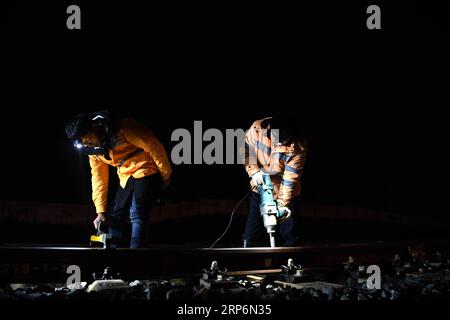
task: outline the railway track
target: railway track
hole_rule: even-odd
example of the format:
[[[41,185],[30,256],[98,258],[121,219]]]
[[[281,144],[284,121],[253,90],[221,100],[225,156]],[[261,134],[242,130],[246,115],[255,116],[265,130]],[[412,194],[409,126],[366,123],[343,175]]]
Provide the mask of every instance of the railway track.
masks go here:
[[[145,279],[182,276],[201,273],[202,269],[210,266],[211,261],[218,261],[220,265],[233,272],[252,273],[256,270],[262,273],[277,270],[291,258],[306,268],[314,269],[338,267],[351,256],[359,263],[364,264],[381,263],[390,261],[396,253],[401,254],[407,252],[408,247],[415,246],[423,246],[427,249],[440,251],[446,253],[450,252],[450,240],[434,240],[428,241],[367,242],[359,243],[306,244],[298,247],[273,248],[218,248],[212,249],[202,248],[156,247],[141,249],[125,249],[109,250],[93,248],[72,247],[28,246],[0,247],[0,283],[26,283],[65,282],[68,276],[67,268],[72,265],[80,266],[82,281],[90,281],[94,272],[100,272],[106,267],[111,267],[115,272],[119,272],[123,279]]]

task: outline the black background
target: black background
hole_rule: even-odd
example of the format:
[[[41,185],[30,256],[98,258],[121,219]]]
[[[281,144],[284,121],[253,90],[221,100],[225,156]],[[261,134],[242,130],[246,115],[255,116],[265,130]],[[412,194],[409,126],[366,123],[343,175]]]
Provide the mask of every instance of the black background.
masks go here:
[[[204,128],[248,128],[253,121],[281,110],[289,112],[305,126],[310,148],[303,179],[303,202],[346,205],[433,216],[447,214],[448,144],[445,136],[449,62],[449,37],[444,7],[428,2],[316,2],[287,3],[263,2],[244,3],[218,2],[172,3],[89,1],[20,2],[1,5],[1,100],[0,129],[1,177],[0,200],[79,203],[90,203],[90,180],[87,159],[80,157],[64,136],[64,124],[77,113],[108,108],[119,115],[134,117],[152,128],[170,152],[173,145],[169,137],[175,128],[186,128],[193,132],[193,120],[202,120]],[[238,199],[247,191],[247,179],[240,165],[174,166],[174,199],[220,197]],[[69,4],[79,4],[82,11],[82,30],[66,29],[66,9]],[[379,4],[382,11],[382,30],[366,29],[366,9],[369,4]]]

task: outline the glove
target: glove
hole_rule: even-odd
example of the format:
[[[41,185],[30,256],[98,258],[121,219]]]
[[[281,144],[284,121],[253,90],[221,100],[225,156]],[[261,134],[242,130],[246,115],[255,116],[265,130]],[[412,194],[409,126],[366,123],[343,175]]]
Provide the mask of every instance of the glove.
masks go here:
[[[252,181],[256,186],[264,184],[263,173],[260,171],[257,172],[251,176]]]
[[[157,206],[162,205],[167,202],[168,202],[169,198],[169,194],[171,193],[172,189],[172,182],[171,178],[167,179],[161,183],[161,189],[154,193],[155,197],[153,198],[153,202],[152,204]]]
[[[100,222],[104,222],[106,221],[106,217],[104,213],[98,213],[96,218],[93,222],[94,225],[96,230],[98,230],[98,229]]]
[[[162,190],[164,191],[168,190],[171,184],[171,180],[170,178],[162,182]]]
[[[291,210],[287,207],[282,204],[283,203],[277,202],[278,213],[277,214],[277,219],[282,223],[286,221],[291,215]]]

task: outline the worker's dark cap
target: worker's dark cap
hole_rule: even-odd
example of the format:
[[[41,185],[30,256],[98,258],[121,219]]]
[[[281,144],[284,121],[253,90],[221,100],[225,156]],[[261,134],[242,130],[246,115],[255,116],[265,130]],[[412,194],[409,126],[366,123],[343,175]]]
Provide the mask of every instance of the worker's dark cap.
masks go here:
[[[293,115],[285,114],[279,113],[281,114],[274,114],[270,120],[270,125],[272,129],[278,129],[280,136],[280,142],[287,139],[292,140],[300,139],[303,135],[303,129],[300,124]]]
[[[91,123],[90,119],[89,114],[79,114],[71,121],[67,123],[65,127],[65,131],[67,136],[70,141],[74,141],[86,135],[89,131],[91,127]]]

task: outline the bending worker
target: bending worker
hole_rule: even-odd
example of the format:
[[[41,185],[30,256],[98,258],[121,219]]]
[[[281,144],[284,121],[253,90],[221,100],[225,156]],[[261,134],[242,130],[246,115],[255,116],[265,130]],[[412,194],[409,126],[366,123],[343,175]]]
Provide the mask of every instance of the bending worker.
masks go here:
[[[89,156],[92,178],[92,194],[97,216],[93,222],[97,230],[101,221],[108,219],[111,248],[117,248],[120,243],[124,226],[128,216],[131,222],[131,235],[130,248],[145,247],[147,237],[148,211],[161,189],[165,189],[169,186],[172,170],[165,149],[149,129],[137,121],[130,119],[122,119],[116,122],[112,120],[110,113],[106,111],[79,115],[70,123],[66,127],[66,134],[76,147],[85,151]],[[116,167],[120,185],[117,191],[111,211],[107,211],[108,203],[109,166]],[[108,217],[105,212],[109,212]]]
[[[259,246],[264,235],[266,231],[260,211],[260,205],[261,201],[257,186],[264,183],[263,174],[269,174],[274,187],[274,197],[279,211],[282,215],[279,231],[284,241],[283,246],[292,246],[298,243],[297,218],[299,206],[300,186],[300,179],[305,161],[307,146],[302,134],[290,117],[281,115],[255,121],[246,134],[246,142],[245,169],[250,178],[249,212],[243,237],[244,247]]]

